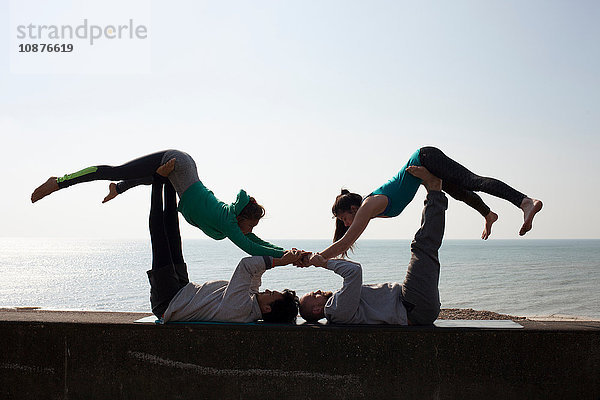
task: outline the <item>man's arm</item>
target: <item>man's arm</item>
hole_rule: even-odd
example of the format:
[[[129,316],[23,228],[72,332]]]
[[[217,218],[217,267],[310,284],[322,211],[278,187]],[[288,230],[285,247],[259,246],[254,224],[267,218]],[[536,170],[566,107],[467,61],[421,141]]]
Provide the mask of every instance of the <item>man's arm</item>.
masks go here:
[[[247,257],[242,259],[236,268],[227,288],[224,299],[237,299],[241,300],[248,297],[252,293],[257,293],[261,285],[261,277],[265,271],[274,267],[287,265],[298,260],[300,256],[299,251],[287,251],[282,258],[275,258],[267,256],[261,256]]]
[[[239,262],[228,284],[224,294],[223,302],[234,306],[238,305],[242,305],[249,301],[251,293],[256,293],[261,283],[261,277],[268,265],[269,257],[256,256],[254,257],[245,257]]]
[[[331,322],[338,323],[349,323],[355,315],[359,306],[362,287],[362,269],[360,264],[345,260],[337,260],[328,260],[325,268],[329,269],[341,276],[344,280],[342,288],[336,292],[325,307],[325,315]]]

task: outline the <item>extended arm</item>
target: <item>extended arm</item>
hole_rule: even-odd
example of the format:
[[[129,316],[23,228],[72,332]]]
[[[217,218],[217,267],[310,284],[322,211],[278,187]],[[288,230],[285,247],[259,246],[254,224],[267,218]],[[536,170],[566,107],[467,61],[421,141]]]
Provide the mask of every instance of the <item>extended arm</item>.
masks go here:
[[[342,238],[337,241],[320,253],[324,258],[329,259],[337,256],[348,250],[360,236],[366,228],[370,220],[378,215],[385,210],[388,201],[386,196],[380,195],[375,195],[366,199],[357,211],[352,224]]]
[[[265,271],[275,267],[284,266],[297,261],[301,255],[301,251],[286,251],[282,258],[275,258],[267,256],[262,257],[264,261],[265,267]],[[261,285],[261,279],[263,271],[258,270],[250,269],[250,293],[258,293],[259,288]],[[246,271],[248,271],[247,262],[245,266]],[[241,271],[239,275],[245,275]]]
[[[277,250],[284,250],[283,248],[272,244],[261,239],[254,234],[253,233],[249,233],[245,235],[245,236],[253,242],[259,245]]]
[[[231,304],[242,304],[249,299],[249,293],[256,293],[261,283],[261,276],[267,269],[272,267],[271,261],[269,257],[245,257],[240,261],[229,282],[224,295],[224,302]]]
[[[242,250],[251,255],[256,256],[260,255],[265,256],[270,256],[276,258],[280,258],[284,256],[284,251],[263,245],[255,243],[243,234],[237,225],[234,227],[232,227],[231,231],[227,234],[228,238],[238,247]]]
[[[359,307],[362,287],[362,269],[360,264],[345,260],[328,260],[325,268],[329,269],[333,271],[344,279],[343,286],[339,291],[335,293],[330,303],[325,310],[326,315],[331,322],[338,323],[349,323],[355,315]]]

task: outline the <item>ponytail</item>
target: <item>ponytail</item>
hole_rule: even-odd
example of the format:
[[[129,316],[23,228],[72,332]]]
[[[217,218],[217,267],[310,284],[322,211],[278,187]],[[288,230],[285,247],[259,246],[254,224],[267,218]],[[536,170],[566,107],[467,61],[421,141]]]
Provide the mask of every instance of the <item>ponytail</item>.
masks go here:
[[[340,239],[342,238],[349,228],[344,225],[344,222],[336,218],[336,224],[333,241],[334,243]],[[348,255],[348,250],[346,250],[340,255],[345,259]],[[354,244],[352,244],[349,249],[349,250],[353,251],[354,249]]]
[[[351,207],[353,206],[360,207],[363,197],[356,193],[352,193],[346,189],[342,189],[341,194],[337,196],[333,206],[332,207],[332,212],[335,218],[340,213],[352,211]],[[349,228],[344,225],[344,222],[336,218],[336,224],[333,242],[335,242],[342,238]],[[346,258],[348,254],[348,250],[354,251],[354,242],[350,247],[350,248],[342,253],[342,257]]]

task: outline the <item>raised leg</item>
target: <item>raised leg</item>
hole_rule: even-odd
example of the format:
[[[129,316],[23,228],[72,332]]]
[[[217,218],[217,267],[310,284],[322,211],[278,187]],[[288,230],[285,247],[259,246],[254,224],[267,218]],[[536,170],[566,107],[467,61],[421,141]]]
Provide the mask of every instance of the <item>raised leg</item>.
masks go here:
[[[189,283],[189,279],[187,270],[187,266],[184,260],[182,249],[182,243],[179,226],[176,192],[172,184],[168,180],[163,188],[165,189],[164,196],[165,203],[164,214],[164,223],[172,259],[179,282],[182,285]]]
[[[31,197],[31,201],[35,202],[58,190],[80,183],[98,180],[109,180],[113,181],[137,179],[152,177],[157,169],[161,164],[165,151],[162,151],[138,158],[119,166],[112,166],[102,165],[89,167],[74,173],[65,175],[59,178],[53,177],[49,178],[46,182],[34,190]]]
[[[447,181],[443,181],[442,190],[455,199],[463,202],[475,209],[484,217],[484,228],[481,237],[482,239],[487,240],[491,234],[492,230],[492,226],[498,219],[498,215],[490,210],[490,209],[484,202],[479,195],[472,191],[469,191],[462,188]]]
[[[433,147],[423,147],[420,152],[420,158],[421,164],[427,168],[430,172],[439,177],[444,181],[460,187],[466,190],[475,191],[481,191],[506,200],[523,210],[524,216],[524,222],[519,232],[522,236],[531,229],[533,219],[536,213],[540,211],[542,207],[542,202],[537,199],[530,198],[524,194],[516,190],[498,179],[476,175],[460,164],[448,157],[438,149]],[[486,227],[489,222],[486,218]],[[490,221],[494,216],[490,215]]]
[[[164,221],[163,200],[163,183],[156,181],[152,184],[151,205],[149,219],[149,228],[151,240],[152,252],[152,268],[155,269],[167,265],[173,265],[169,243],[169,241]]]
[[[151,286],[150,299],[153,313],[159,318],[163,315],[172,299],[177,293],[187,282],[181,282],[171,256],[171,249],[169,243],[168,231],[165,225],[165,211],[163,210],[162,191],[163,186],[162,179],[156,179],[152,186],[151,207],[149,221],[150,232],[152,248],[152,269],[146,272]]]
[[[405,280],[402,289],[403,300],[408,303],[408,317],[412,324],[421,325],[429,325],[439,316],[440,305],[438,283],[439,285],[440,264],[438,256],[438,252],[442,242],[445,226],[445,211],[447,207],[447,197],[439,190],[429,190],[422,215],[421,226],[417,232],[411,244],[411,258]]]

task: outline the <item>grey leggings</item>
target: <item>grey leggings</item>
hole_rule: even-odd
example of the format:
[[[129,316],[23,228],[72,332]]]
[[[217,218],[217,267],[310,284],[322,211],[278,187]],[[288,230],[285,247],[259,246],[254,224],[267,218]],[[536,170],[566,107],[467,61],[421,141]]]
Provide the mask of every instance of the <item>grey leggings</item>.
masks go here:
[[[174,171],[169,175],[169,179],[177,192],[181,196],[187,188],[199,180],[195,162],[188,154],[177,150],[167,150],[140,157],[118,166],[101,165],[89,167],[75,173],[66,175],[56,180],[60,189],[81,183],[98,180],[122,181],[117,184],[117,192],[122,193],[132,187],[142,184],[150,185],[153,181],[156,169],[170,159],[175,158],[176,160]]]
[[[169,179],[180,197],[191,185],[199,180],[196,164],[192,157],[187,153],[177,150],[167,150],[162,154],[161,161],[161,165],[174,158],[176,159],[175,166],[173,172],[169,175]],[[117,192],[120,194],[131,188],[142,184],[147,185],[152,184],[152,176],[142,178],[125,180],[117,183]]]

